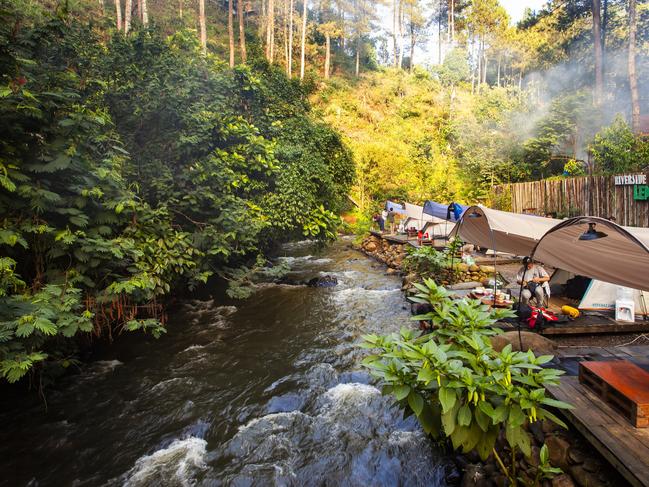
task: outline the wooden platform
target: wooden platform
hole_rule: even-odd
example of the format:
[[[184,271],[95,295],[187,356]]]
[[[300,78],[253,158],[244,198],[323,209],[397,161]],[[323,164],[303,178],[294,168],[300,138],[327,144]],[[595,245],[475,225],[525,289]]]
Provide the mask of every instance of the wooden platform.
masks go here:
[[[549,392],[554,398],[571,404],[576,408],[562,412],[568,420],[613,466],[632,486],[649,486],[649,430],[645,428],[639,429],[634,427],[622,416],[605,403],[586,387],[579,383],[577,377],[570,376],[562,378],[560,386],[550,387]]]
[[[602,334],[641,333],[649,332],[649,321],[638,321],[631,323],[615,321],[612,317],[609,317],[600,313],[594,313],[592,314],[584,314],[574,321],[553,325],[549,325],[542,330],[541,334],[549,336],[556,335]]]

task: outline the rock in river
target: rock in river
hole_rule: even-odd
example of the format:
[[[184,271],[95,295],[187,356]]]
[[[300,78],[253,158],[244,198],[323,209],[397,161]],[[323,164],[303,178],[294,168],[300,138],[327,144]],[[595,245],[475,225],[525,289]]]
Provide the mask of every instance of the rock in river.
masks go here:
[[[332,287],[338,285],[338,279],[334,276],[328,275],[324,275],[326,276],[314,277],[308,281],[307,285],[311,287]]]

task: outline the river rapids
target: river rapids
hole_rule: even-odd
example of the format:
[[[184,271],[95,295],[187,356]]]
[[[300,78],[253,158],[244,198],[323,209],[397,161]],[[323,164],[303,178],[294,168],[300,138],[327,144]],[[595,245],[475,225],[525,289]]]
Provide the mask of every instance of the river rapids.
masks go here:
[[[360,364],[365,351],[357,347],[363,334],[396,332],[403,326],[412,326],[398,277],[386,276],[383,267],[349,248],[349,241],[342,240],[319,252],[309,241],[286,245],[281,260],[291,266],[290,277],[298,282],[325,275],[336,276],[339,285],[327,288],[264,284],[246,301],[223,304],[210,299],[185,301],[169,318],[167,334],[160,339],[123,337],[107,351],[103,360],[97,360],[47,394],[47,413],[40,402],[19,405],[9,401],[0,414],[3,426],[0,449],[0,486],[270,486],[444,486],[450,462],[436,452],[413,418],[404,419]]]

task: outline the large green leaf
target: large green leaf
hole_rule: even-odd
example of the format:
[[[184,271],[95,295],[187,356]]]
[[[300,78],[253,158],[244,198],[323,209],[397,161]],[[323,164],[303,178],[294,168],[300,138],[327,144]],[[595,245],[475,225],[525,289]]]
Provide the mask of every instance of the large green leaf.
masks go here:
[[[445,387],[440,387],[438,393],[440,402],[442,406],[442,411],[445,413],[453,408],[456,403],[457,396],[455,390]]]

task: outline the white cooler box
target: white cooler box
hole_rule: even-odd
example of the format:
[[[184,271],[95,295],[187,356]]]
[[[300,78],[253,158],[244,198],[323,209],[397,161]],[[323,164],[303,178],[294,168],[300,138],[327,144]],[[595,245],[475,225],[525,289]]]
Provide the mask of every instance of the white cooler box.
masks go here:
[[[633,299],[622,298],[616,300],[615,311],[615,320],[620,321],[635,322],[635,303]]]

